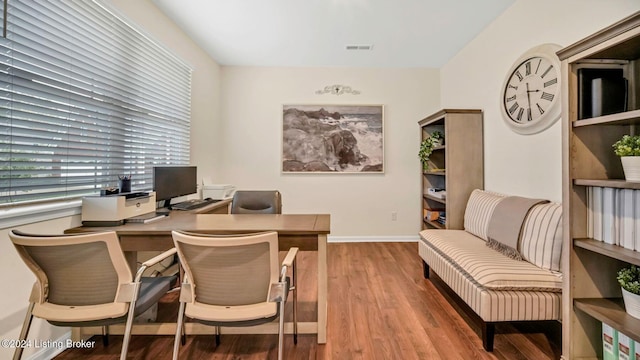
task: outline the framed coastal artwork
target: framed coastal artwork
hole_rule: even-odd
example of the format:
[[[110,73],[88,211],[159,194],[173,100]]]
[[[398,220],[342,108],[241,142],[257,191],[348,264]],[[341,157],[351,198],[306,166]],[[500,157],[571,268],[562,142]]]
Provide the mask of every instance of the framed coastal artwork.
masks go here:
[[[384,173],[384,113],[383,105],[283,105],[282,138],[282,173]]]

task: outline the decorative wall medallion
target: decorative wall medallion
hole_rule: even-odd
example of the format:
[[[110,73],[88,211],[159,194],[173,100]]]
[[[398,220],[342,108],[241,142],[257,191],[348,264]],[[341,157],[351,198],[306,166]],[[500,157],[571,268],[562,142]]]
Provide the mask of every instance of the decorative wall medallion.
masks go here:
[[[349,86],[339,85],[335,85],[325,86],[323,90],[318,90],[314,93],[320,95],[326,94],[341,95],[345,93],[349,93],[355,95],[359,95],[361,91],[355,90],[354,90]]]

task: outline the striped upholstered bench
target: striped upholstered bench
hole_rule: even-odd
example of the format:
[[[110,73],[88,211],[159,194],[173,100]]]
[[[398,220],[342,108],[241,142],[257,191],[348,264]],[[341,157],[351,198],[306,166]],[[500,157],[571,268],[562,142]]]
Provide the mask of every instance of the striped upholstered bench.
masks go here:
[[[420,232],[419,252],[424,264],[425,278],[429,278],[429,270],[435,272],[445,284],[476,313],[482,323],[482,339],[485,350],[492,351],[495,322],[561,320],[562,277],[560,263],[562,247],[561,206],[556,203],[546,203],[533,206],[524,219],[517,248],[523,260],[512,259],[485,245],[489,223],[496,206],[507,196],[475,189],[471,195],[466,207],[464,223],[465,230],[424,230]]]

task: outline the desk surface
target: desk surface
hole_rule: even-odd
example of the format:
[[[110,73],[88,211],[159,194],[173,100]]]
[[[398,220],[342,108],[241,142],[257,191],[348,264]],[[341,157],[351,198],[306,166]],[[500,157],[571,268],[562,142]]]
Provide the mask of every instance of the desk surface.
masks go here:
[[[165,235],[173,230],[181,230],[208,233],[239,233],[251,231],[277,231],[283,234],[328,234],[330,230],[330,214],[324,214],[238,214],[233,215],[225,214],[197,214],[172,211],[168,217],[144,224],[132,223],[118,226],[100,227],[78,227],[66,230],[67,233],[94,231],[115,231],[120,235]]]
[[[172,247],[171,230],[180,230],[203,233],[220,234],[233,234],[266,231],[277,231],[279,235],[279,244],[281,249],[287,249],[292,246],[296,246],[303,250],[317,251],[317,241],[315,240],[318,235],[326,235],[330,233],[330,214],[233,214],[195,214],[191,212],[172,211],[168,217],[145,224],[133,223],[118,226],[102,227],[79,227],[68,229],[64,233],[74,233],[96,231],[115,231],[120,238],[122,248],[126,251],[157,250],[161,251]]]

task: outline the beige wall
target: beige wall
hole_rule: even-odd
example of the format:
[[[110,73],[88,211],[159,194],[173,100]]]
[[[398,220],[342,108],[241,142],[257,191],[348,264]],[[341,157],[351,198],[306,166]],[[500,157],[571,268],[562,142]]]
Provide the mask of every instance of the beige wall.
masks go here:
[[[543,43],[553,43],[566,46],[640,9],[640,2],[636,0],[535,0],[520,0],[509,8],[441,69],[441,94],[443,107],[476,107],[484,109],[485,153],[485,189],[511,194],[546,198],[561,202],[561,133],[560,120],[550,128],[536,135],[520,135],[511,131],[504,122],[499,111],[501,87],[507,72],[515,60],[528,49]]]
[[[198,166],[200,176],[211,176],[219,171],[216,167],[223,153],[220,141],[219,101],[220,67],[188,37],[184,34],[170,21],[148,0],[105,0],[106,3],[144,29],[148,35],[160,42],[170,51],[188,63],[193,69],[192,99],[191,160],[193,164]],[[35,279],[19,258],[7,236],[8,229],[0,229],[0,271],[4,295],[0,297],[0,339],[14,339],[18,337],[26,309],[29,292]],[[23,230],[44,233],[56,233],[80,224],[79,216],[73,216],[16,227]],[[55,340],[67,333],[68,329],[56,328],[35,319],[29,338],[43,340]],[[10,359],[14,350],[0,347],[0,359]],[[24,357],[46,349],[32,349],[25,349]]]
[[[224,156],[222,165],[223,171],[215,181],[234,184],[240,189],[279,189],[283,195],[283,211],[287,213],[331,213],[331,236],[416,236],[420,222],[420,168],[417,152],[420,134],[417,121],[438,109],[439,100],[439,73],[437,69],[369,69],[337,68],[266,68],[222,67],[222,111]],[[283,104],[384,104],[384,117],[385,174],[281,174],[282,108]],[[360,91],[360,95],[316,95],[315,91],[334,84],[346,85]],[[397,212],[397,220],[392,222],[392,212]]]

